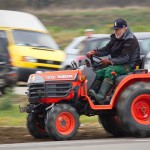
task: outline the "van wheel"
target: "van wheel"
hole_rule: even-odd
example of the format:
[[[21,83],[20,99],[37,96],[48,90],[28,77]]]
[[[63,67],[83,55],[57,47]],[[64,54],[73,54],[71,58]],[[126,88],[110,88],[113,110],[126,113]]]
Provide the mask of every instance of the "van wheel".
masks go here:
[[[72,138],[76,133],[79,127],[79,116],[75,109],[71,106],[66,104],[58,104],[47,113],[46,123],[46,130],[49,136],[54,140],[67,140]]]
[[[29,113],[27,117],[27,127],[29,131],[32,136],[39,139],[42,138],[48,138],[48,136],[45,129],[44,117],[43,117],[36,113]]]
[[[127,128],[132,135],[132,136],[139,137],[146,137],[150,136],[150,87],[149,83],[139,82],[137,82],[137,83],[128,87],[121,95],[117,104],[117,110],[119,114],[121,120],[125,127],[126,128]]]
[[[0,89],[2,95],[3,93],[3,95],[6,94],[6,88],[4,87]]]
[[[116,137],[122,137],[127,136],[129,135],[128,131],[124,128],[118,116],[116,115],[104,114],[100,114],[98,120],[99,118],[99,123],[102,124],[102,125],[106,132],[111,134]]]

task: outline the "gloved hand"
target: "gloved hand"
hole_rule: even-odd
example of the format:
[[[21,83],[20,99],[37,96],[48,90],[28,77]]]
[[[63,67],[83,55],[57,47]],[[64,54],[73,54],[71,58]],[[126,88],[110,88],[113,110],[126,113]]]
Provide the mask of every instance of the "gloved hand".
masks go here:
[[[92,55],[96,55],[97,53],[97,51],[95,50],[93,50],[89,51],[86,55],[89,59]]]
[[[112,65],[112,62],[108,59],[102,59],[100,62],[105,66]]]

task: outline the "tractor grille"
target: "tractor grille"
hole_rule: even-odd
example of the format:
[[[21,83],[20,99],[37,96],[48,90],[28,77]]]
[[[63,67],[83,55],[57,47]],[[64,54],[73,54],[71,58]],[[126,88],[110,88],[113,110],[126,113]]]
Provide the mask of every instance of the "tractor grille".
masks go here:
[[[44,84],[33,84],[29,85],[29,96],[28,94],[30,103],[37,103],[39,98],[39,93],[41,93],[41,98],[45,97],[45,88]]]
[[[57,83],[47,82],[46,84],[42,83],[44,84],[33,84],[29,85],[29,95],[28,93],[30,103],[37,103],[39,98],[39,93],[41,93],[41,98],[45,98],[46,96],[47,98],[54,97],[52,98],[59,97],[67,97],[65,96],[69,95],[69,89],[71,89],[72,85],[71,83]]]
[[[72,85],[71,83],[52,83],[48,82],[47,84],[46,82],[46,97],[66,97],[69,93],[69,89],[71,89]]]

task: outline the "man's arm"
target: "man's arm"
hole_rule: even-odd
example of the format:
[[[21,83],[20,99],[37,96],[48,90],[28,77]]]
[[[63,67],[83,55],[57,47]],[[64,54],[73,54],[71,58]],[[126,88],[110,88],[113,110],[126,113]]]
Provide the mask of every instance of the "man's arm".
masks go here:
[[[106,46],[100,49],[95,50],[97,51],[97,54],[95,55],[102,57],[102,56],[106,56],[110,54],[110,50],[112,46],[112,41],[109,41],[106,45]]]
[[[110,50],[112,46],[112,40],[108,42],[105,47],[104,47],[100,49],[96,49],[89,51],[86,55],[89,59],[91,55],[95,55],[100,57],[109,55],[110,54]]]

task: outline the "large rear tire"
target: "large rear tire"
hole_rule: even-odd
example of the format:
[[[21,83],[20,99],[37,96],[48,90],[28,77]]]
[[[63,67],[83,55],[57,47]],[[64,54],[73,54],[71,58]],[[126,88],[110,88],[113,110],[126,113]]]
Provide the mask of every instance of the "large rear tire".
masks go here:
[[[79,127],[79,116],[75,109],[71,106],[66,104],[57,104],[55,107],[48,111],[50,112],[47,113],[46,124],[45,122],[46,128],[46,130],[50,138],[52,138],[54,140],[67,140],[72,138],[76,133]]]
[[[111,134],[116,137],[122,137],[127,136],[129,135],[128,131],[124,128],[120,120],[117,115],[104,114],[100,114],[102,115],[99,115],[99,123],[102,124],[102,125],[106,132]]]
[[[137,83],[128,87],[121,95],[117,104],[117,111],[121,120],[124,125],[129,131],[132,135],[132,136],[139,137],[149,137],[150,135],[150,85],[149,83],[141,82],[137,82]]]
[[[45,129],[45,122],[43,117],[36,113],[29,113],[27,117],[27,127],[30,133],[34,138],[39,138],[37,139],[42,138],[48,138],[48,136]]]

